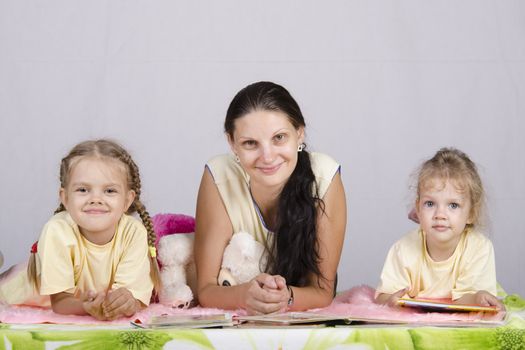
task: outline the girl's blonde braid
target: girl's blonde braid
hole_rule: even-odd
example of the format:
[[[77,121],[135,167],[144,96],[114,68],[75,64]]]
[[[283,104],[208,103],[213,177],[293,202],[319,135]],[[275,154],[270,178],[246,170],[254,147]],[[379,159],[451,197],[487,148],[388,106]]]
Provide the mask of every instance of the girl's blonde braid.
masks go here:
[[[54,214],[58,214],[59,213],[66,210],[63,204],[61,202],[58,207],[54,212]]]
[[[69,168],[72,157],[64,157],[61,162],[59,179],[61,188],[65,188],[66,186],[66,180],[70,169]],[[65,207],[61,202],[58,207],[54,212],[54,214],[56,214],[63,211],[67,211]]]
[[[156,290],[159,290],[160,286],[160,272],[156,257],[157,256],[155,244],[156,240],[156,235],[150,215],[140,200],[141,188],[140,174],[137,166],[129,154],[125,153],[119,159],[128,165],[130,173],[130,188],[135,191],[135,199],[128,210],[128,213],[137,212],[147,230],[148,234],[147,238],[148,242],[150,258],[150,273]]]

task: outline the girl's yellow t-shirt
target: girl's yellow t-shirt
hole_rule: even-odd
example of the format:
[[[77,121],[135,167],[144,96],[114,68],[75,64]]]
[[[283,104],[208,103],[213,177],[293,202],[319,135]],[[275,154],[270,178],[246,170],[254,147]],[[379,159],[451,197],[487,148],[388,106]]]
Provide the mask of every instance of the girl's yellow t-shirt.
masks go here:
[[[38,242],[37,263],[37,274],[40,281],[40,296],[31,287],[24,269],[20,269],[16,275],[5,279],[0,284],[0,299],[11,304],[24,304],[44,306],[50,306],[49,295],[63,292],[72,293],[83,293],[91,290],[96,292],[114,290],[123,287],[129,290],[133,296],[144,304],[149,305],[153,287],[153,283],[150,276],[150,265],[148,253],[147,232],[144,226],[139,220],[127,215],[123,215],[119,222],[113,239],[105,245],[98,245],[88,241],[80,232],[76,224],[67,212],[61,212],[52,217],[44,227]]]
[[[383,293],[392,294],[406,287],[410,288],[406,296],[413,298],[449,298],[456,300],[466,294],[484,290],[496,296],[497,288],[494,250],[491,241],[483,234],[474,230],[465,230],[452,256],[444,261],[434,261],[427,252],[425,236],[423,230],[417,229],[405,235],[391,247],[386,259],[381,276],[380,284],[375,294]]]

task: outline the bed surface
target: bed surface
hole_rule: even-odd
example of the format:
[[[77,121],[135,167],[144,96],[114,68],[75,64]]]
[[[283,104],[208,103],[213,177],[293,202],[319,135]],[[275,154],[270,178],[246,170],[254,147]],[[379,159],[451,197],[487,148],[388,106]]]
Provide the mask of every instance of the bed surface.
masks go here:
[[[103,326],[35,325],[3,325],[0,329],[0,335],[3,340],[0,344],[0,349],[321,349],[344,348],[351,345],[361,345],[355,348],[371,349],[525,349],[525,324],[520,316],[515,316],[509,324],[500,327],[480,328],[418,327],[376,325],[362,326],[327,327],[323,328],[304,327],[210,329],[176,329],[154,330],[133,329],[122,326]]]
[[[369,287],[357,287],[339,295],[331,306],[316,311],[323,312],[359,313],[366,309],[369,314],[381,312],[389,317],[404,317],[408,320],[413,319],[415,323],[396,324],[392,325],[362,323],[332,326],[317,325],[311,326],[277,326],[243,325],[226,328],[202,329],[169,328],[152,330],[133,328],[127,319],[102,324],[88,317],[72,316],[60,319],[48,311],[36,311],[26,308],[0,309],[0,349],[233,349],[340,349],[348,347],[362,349],[525,349],[525,309],[522,304],[508,306],[509,310],[503,322],[498,325],[469,322],[474,316],[460,315],[468,318],[452,326],[437,326],[444,318],[455,319],[454,314],[418,313],[412,310],[404,310],[386,313],[369,303],[370,291]],[[143,319],[168,311],[159,305],[155,305],[135,316]],[[187,313],[200,314],[217,312],[216,309],[193,308],[186,310],[172,309],[171,313]],[[61,322],[57,323],[32,323],[29,316],[34,316],[34,322]],[[22,323],[8,322],[16,319]]]

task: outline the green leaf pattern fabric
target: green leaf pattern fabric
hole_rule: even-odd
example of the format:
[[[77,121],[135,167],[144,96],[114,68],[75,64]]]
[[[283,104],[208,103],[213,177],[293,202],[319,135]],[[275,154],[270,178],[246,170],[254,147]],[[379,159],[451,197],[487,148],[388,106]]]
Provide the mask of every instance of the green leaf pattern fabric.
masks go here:
[[[179,349],[254,349],[302,349],[306,350],[341,349],[415,349],[496,349],[525,350],[525,302],[520,296],[514,295],[505,297],[504,302],[510,313],[508,321],[504,326],[483,328],[473,327],[458,328],[436,327],[385,326],[379,325],[330,327],[264,328],[192,329],[168,329],[150,330],[126,328],[112,329],[86,326],[48,325],[20,325],[0,324],[0,350],[40,349],[85,350],[100,350]]]
[[[389,327],[384,326],[348,327],[261,329],[211,329],[207,330],[191,329],[145,330],[132,329],[128,330],[72,330],[16,329],[4,325],[0,330],[0,350],[11,349],[15,350],[24,349],[102,350],[107,349],[117,350],[132,349],[253,349],[302,349],[306,350],[317,349],[436,349],[525,349],[525,322],[519,318],[502,327],[485,328]]]

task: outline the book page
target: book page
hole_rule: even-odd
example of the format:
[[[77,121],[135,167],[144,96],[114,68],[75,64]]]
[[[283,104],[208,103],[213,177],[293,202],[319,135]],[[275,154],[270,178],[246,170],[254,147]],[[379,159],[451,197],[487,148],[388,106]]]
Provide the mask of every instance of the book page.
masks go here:
[[[203,328],[227,326],[233,326],[234,324],[231,314],[227,313],[221,314],[193,315],[166,315],[154,316],[148,322],[143,322],[139,320],[132,321],[131,324],[137,327],[144,328],[165,328],[169,327],[190,328]]]
[[[485,306],[465,304],[457,304],[425,299],[418,299],[400,298],[396,303],[401,306],[422,308],[423,309],[435,311],[463,312],[488,312],[495,313],[499,311],[495,306]]]

